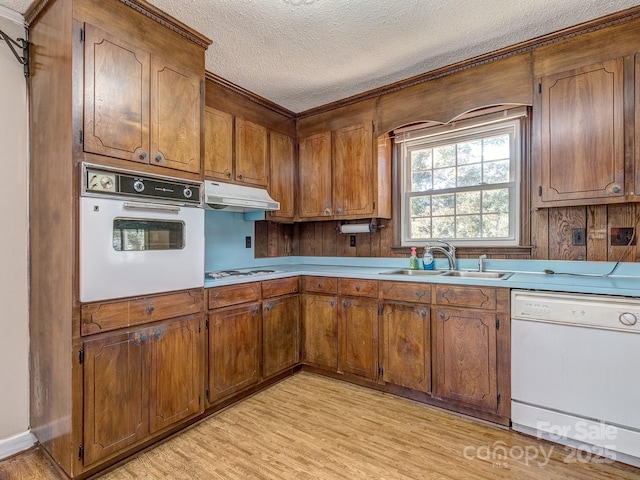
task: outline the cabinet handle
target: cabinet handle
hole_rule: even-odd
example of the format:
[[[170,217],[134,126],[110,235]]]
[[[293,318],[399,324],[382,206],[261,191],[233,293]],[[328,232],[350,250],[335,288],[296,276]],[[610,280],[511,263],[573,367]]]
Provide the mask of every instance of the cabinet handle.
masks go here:
[[[336,209],[335,213],[338,215],[342,214],[343,213],[342,209]]]
[[[359,292],[360,292],[361,288],[358,284],[355,288],[356,291]]]
[[[242,180],[243,179],[243,175],[241,174],[239,174],[238,177],[238,179]]]
[[[226,174],[227,178],[231,178],[231,172],[226,172]]]
[[[420,312],[420,316],[424,318],[425,316],[426,318],[426,310],[425,312],[424,310]]]
[[[335,302],[334,301],[330,301],[329,304],[330,306],[334,306],[335,304]]]
[[[322,288],[322,283],[318,283],[317,287],[320,288]]]
[[[272,306],[271,304],[270,304],[268,304],[264,306],[265,311],[269,312],[270,310],[271,312]]]
[[[327,216],[331,215],[331,209],[327,207],[323,212],[323,214]]]
[[[154,334],[155,339],[160,339],[162,335],[162,332],[158,330]]]
[[[163,158],[161,154],[157,154],[155,158],[156,161],[158,162],[162,161]]]
[[[420,297],[421,295],[421,291],[415,291],[415,295],[416,297]]]
[[[620,187],[616,185],[612,187],[613,194],[614,193],[619,193],[620,191]]]
[[[144,342],[146,341],[148,337],[147,334],[142,334],[140,337],[140,342]]]
[[[442,312],[440,313],[439,314],[439,318],[443,319],[445,318],[445,314]]]
[[[153,305],[149,305],[146,309],[146,310],[148,314],[152,314],[153,313],[155,309]]]
[[[343,307],[346,308],[347,308],[348,304],[348,303],[347,301],[343,301]]]
[[[253,309],[252,314],[255,315],[255,314],[259,313],[259,308],[257,307]]]
[[[139,155],[139,159],[143,160],[146,159],[147,155],[147,152],[143,152]]]

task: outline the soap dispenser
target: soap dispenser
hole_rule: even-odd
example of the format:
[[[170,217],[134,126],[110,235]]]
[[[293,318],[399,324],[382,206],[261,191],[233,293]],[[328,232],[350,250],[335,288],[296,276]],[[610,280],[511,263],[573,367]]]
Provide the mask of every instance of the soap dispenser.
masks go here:
[[[419,263],[416,250],[416,247],[411,247],[411,255],[409,259],[409,268],[412,270],[418,270],[419,268]]]

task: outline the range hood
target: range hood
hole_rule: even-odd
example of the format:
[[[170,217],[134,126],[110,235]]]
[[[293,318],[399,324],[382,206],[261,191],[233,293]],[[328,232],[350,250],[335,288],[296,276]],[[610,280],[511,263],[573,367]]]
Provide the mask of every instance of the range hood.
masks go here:
[[[205,203],[207,207],[214,209],[235,212],[270,211],[279,210],[280,206],[279,202],[273,200],[265,189],[212,181],[207,180],[205,183]]]

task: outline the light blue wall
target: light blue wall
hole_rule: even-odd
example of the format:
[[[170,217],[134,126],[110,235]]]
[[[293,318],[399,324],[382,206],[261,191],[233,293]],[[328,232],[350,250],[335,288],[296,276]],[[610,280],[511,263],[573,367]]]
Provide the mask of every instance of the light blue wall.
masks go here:
[[[211,210],[205,210],[205,272],[226,269],[251,267],[255,266],[254,250],[255,240],[255,219],[264,219],[264,213],[258,215]],[[245,240],[247,236],[251,236],[251,248],[245,248]]]

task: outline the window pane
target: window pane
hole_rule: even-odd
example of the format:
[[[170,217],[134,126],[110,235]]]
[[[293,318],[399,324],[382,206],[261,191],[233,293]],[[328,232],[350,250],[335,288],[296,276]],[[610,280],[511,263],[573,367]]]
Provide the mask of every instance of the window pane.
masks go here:
[[[482,140],[475,140],[477,141],[472,141],[460,143],[457,146],[457,154],[458,156],[457,161],[458,165],[462,165],[472,163],[479,163],[482,159]]]
[[[505,183],[509,182],[510,177],[509,168],[509,160],[503,160],[501,161],[497,161],[485,163],[484,168],[484,183],[488,184]]]
[[[484,146],[483,156],[485,161],[504,159],[510,158],[510,148],[509,135],[505,135],[496,136],[496,137],[485,138],[483,142]]]
[[[432,163],[432,149],[425,149],[423,150],[417,150],[411,151],[411,171],[418,171],[429,170],[433,168]]]
[[[457,187],[467,186],[480,185],[482,181],[482,171],[481,164],[472,164],[458,167],[458,172]]]
[[[413,192],[418,192],[430,190],[432,189],[432,171],[425,172],[412,173],[411,190]]]
[[[455,212],[455,194],[446,194],[444,195],[436,195],[432,196],[432,204],[433,208],[432,213],[433,216],[438,216],[453,215]]]
[[[411,205],[411,216],[431,216],[431,210],[430,208],[431,204],[431,197],[427,196],[423,197],[414,197],[410,199]]]
[[[467,215],[456,217],[456,238],[481,238],[481,219],[480,215]]]
[[[501,214],[493,214],[483,215],[483,222],[482,226],[483,232],[483,237],[487,238],[494,237],[492,238],[509,237],[509,217],[508,213],[503,213]]]
[[[503,189],[487,190],[482,193],[482,209],[483,213],[509,213],[509,190],[505,188]]]
[[[410,222],[410,232],[411,238],[431,238],[431,218],[417,218],[412,218]]]
[[[434,168],[438,168],[445,167],[454,166],[456,161],[456,145],[447,145],[445,146],[441,146],[433,149],[434,161]]]
[[[433,181],[433,189],[440,189],[455,188],[456,184],[456,168],[441,168],[433,171],[434,178]]]
[[[433,224],[433,238],[454,238],[455,234],[455,222],[453,216],[449,216],[447,217],[434,217],[432,222]]]
[[[471,192],[463,192],[456,194],[456,212],[459,214],[467,214],[480,213],[481,199],[481,192],[477,191]]]

